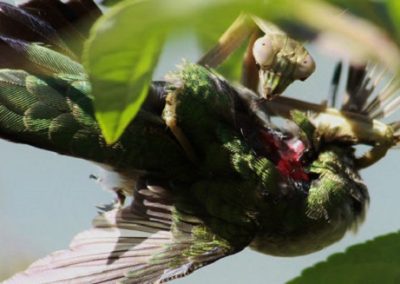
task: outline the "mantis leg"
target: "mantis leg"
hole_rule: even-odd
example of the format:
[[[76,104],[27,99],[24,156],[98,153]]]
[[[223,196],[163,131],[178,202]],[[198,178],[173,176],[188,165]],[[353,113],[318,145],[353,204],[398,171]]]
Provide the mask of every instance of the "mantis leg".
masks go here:
[[[241,81],[242,85],[250,89],[256,93],[257,93],[258,89],[259,81],[259,77],[258,70],[255,59],[253,55],[253,47],[254,43],[261,35],[262,34],[258,31],[254,31],[251,36],[244,56],[242,70],[242,76]]]
[[[192,162],[196,163],[197,159],[195,152],[191,144],[181,128],[178,125],[176,113],[176,108],[177,104],[176,93],[172,92],[173,93],[168,94],[166,98],[166,102],[165,107],[163,113],[163,117],[167,126],[175,137],[185,152],[187,156]]]
[[[214,68],[220,65],[224,61],[249,37],[255,31],[257,27],[252,19],[248,16],[244,14],[241,14],[219,39],[217,44],[202,57],[197,63],[197,64]]]

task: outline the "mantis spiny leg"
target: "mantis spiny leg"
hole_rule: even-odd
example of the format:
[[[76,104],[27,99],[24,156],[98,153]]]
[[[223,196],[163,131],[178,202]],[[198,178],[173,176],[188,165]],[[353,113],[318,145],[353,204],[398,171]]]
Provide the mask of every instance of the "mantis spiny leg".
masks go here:
[[[245,14],[241,14],[234,22],[224,33],[219,39],[217,44],[202,57],[197,63],[200,65],[207,66],[213,68],[217,67],[231,55],[235,50],[241,46],[241,45],[257,28],[254,22],[249,16]]]

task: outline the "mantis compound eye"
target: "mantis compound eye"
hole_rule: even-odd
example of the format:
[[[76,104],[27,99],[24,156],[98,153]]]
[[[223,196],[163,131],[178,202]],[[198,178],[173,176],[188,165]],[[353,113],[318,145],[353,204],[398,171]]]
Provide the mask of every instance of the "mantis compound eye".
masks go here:
[[[305,80],[314,72],[315,68],[315,63],[312,57],[308,54],[306,56],[301,59],[303,60],[298,61],[294,74],[294,78],[296,79],[303,80],[301,81]]]
[[[264,36],[256,40],[253,46],[253,55],[256,62],[261,68],[265,68],[271,66],[274,60],[275,54],[271,41],[268,38],[268,36]]]

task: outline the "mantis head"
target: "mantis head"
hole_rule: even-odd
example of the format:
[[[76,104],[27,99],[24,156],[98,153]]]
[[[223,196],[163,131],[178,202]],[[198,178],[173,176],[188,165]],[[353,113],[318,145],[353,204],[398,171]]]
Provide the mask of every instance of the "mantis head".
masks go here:
[[[259,78],[261,85],[261,95],[267,99],[271,99],[283,92],[289,84],[296,80],[305,80],[315,71],[315,62],[311,56],[301,43],[288,37],[287,35],[279,33],[267,33],[262,37],[258,38],[253,45],[253,55],[259,69]]]

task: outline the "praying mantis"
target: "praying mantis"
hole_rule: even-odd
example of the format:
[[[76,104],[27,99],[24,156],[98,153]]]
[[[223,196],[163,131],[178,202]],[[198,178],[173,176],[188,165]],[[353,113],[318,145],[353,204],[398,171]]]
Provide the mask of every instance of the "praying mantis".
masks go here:
[[[312,120],[317,129],[336,129],[324,135],[332,138],[347,141],[369,145],[374,147],[358,160],[359,168],[369,167],[384,156],[388,150],[399,142],[396,133],[399,129],[396,123],[388,126],[375,119],[386,117],[396,112],[398,105],[396,95],[400,84],[394,79],[388,83],[380,95],[374,98],[369,105],[367,101],[373,93],[383,74],[378,75],[370,90],[362,90],[375,78],[366,78],[364,82],[349,82],[348,84],[360,89],[354,97],[347,95],[347,102],[343,107],[342,111],[313,104],[305,104],[294,99],[282,98],[272,101],[276,97],[283,93],[286,88],[295,80],[306,80],[315,70],[316,66],[314,60],[302,43],[289,37],[285,32],[275,25],[255,16],[242,14],[234,22],[218,40],[218,44],[205,54],[197,63],[215,68],[230,56],[229,55],[247,39],[249,43],[244,55],[241,84],[259,94],[264,105],[270,115],[279,115],[290,119],[290,108],[303,110],[321,112]],[[361,66],[354,66],[350,68],[353,77],[366,72],[365,67]],[[333,92],[330,96],[337,96]],[[373,116],[367,114],[373,112]]]

